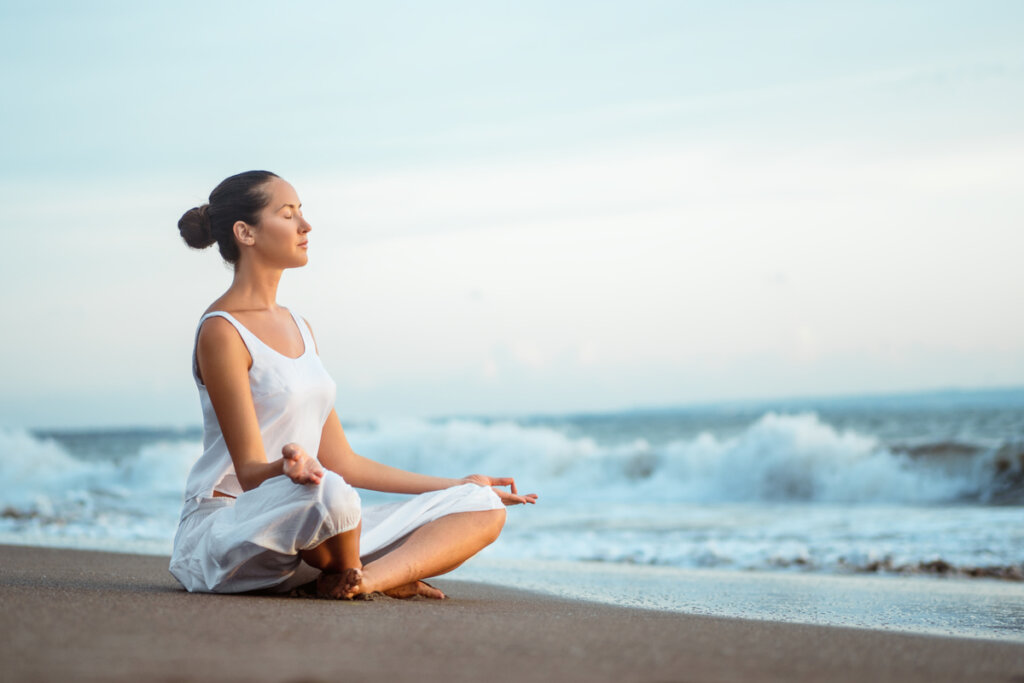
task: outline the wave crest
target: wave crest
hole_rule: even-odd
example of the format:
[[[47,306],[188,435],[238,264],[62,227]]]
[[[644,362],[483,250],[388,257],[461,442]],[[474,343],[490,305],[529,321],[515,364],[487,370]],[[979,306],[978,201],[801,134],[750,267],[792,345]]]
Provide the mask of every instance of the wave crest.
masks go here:
[[[878,502],[919,504],[949,502],[1005,503],[1024,500],[1024,445],[1008,443],[995,445],[962,444],[956,448],[919,445],[912,451],[854,431],[839,431],[820,420],[816,413],[785,414],[767,413],[737,436],[724,439],[706,431],[694,438],[654,446],[644,439],[618,444],[601,444],[589,437],[571,437],[551,427],[522,426],[513,422],[485,423],[466,420],[431,422],[420,420],[383,421],[352,430],[351,441],[368,456],[399,467],[445,476],[480,471],[495,475],[514,474],[520,484],[562,497],[589,497],[687,502],[797,501],[841,503]]]

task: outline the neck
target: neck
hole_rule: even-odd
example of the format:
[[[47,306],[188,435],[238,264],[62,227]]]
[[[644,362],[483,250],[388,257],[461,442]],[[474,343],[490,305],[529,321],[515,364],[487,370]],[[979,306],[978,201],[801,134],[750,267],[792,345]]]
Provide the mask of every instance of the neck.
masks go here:
[[[257,310],[268,310],[276,308],[276,295],[283,270],[279,268],[260,267],[246,260],[242,260],[236,266],[233,281],[228,293],[237,304],[237,308]]]

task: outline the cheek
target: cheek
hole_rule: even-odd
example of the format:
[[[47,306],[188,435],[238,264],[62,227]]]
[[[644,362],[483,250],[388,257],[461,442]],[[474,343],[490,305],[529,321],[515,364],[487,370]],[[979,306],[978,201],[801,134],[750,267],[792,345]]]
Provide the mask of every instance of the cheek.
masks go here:
[[[275,244],[284,243],[292,239],[294,232],[287,223],[280,221],[276,221],[264,225],[267,241]]]

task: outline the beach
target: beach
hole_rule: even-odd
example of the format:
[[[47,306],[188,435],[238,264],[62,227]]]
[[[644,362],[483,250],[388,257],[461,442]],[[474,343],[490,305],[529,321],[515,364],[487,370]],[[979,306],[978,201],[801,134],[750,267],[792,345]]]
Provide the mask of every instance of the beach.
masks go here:
[[[1024,681],[1024,644],[976,638],[960,638],[728,618],[629,608],[561,598],[461,580],[436,581],[451,598],[445,601],[376,599],[371,601],[339,602],[277,596],[188,594],[167,573],[167,557],[0,545],[0,595],[2,630],[0,649],[5,681],[188,681],[192,680],[307,681],[481,681],[822,681]]]

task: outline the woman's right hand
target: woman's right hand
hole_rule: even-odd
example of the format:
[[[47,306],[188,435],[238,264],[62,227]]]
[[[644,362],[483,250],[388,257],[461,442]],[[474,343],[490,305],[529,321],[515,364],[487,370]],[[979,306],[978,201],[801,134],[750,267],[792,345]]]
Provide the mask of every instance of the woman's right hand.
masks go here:
[[[283,473],[291,479],[295,484],[310,484],[315,485],[320,484],[324,475],[324,470],[318,461],[307,454],[303,448],[295,443],[289,443],[282,448],[283,464]]]

